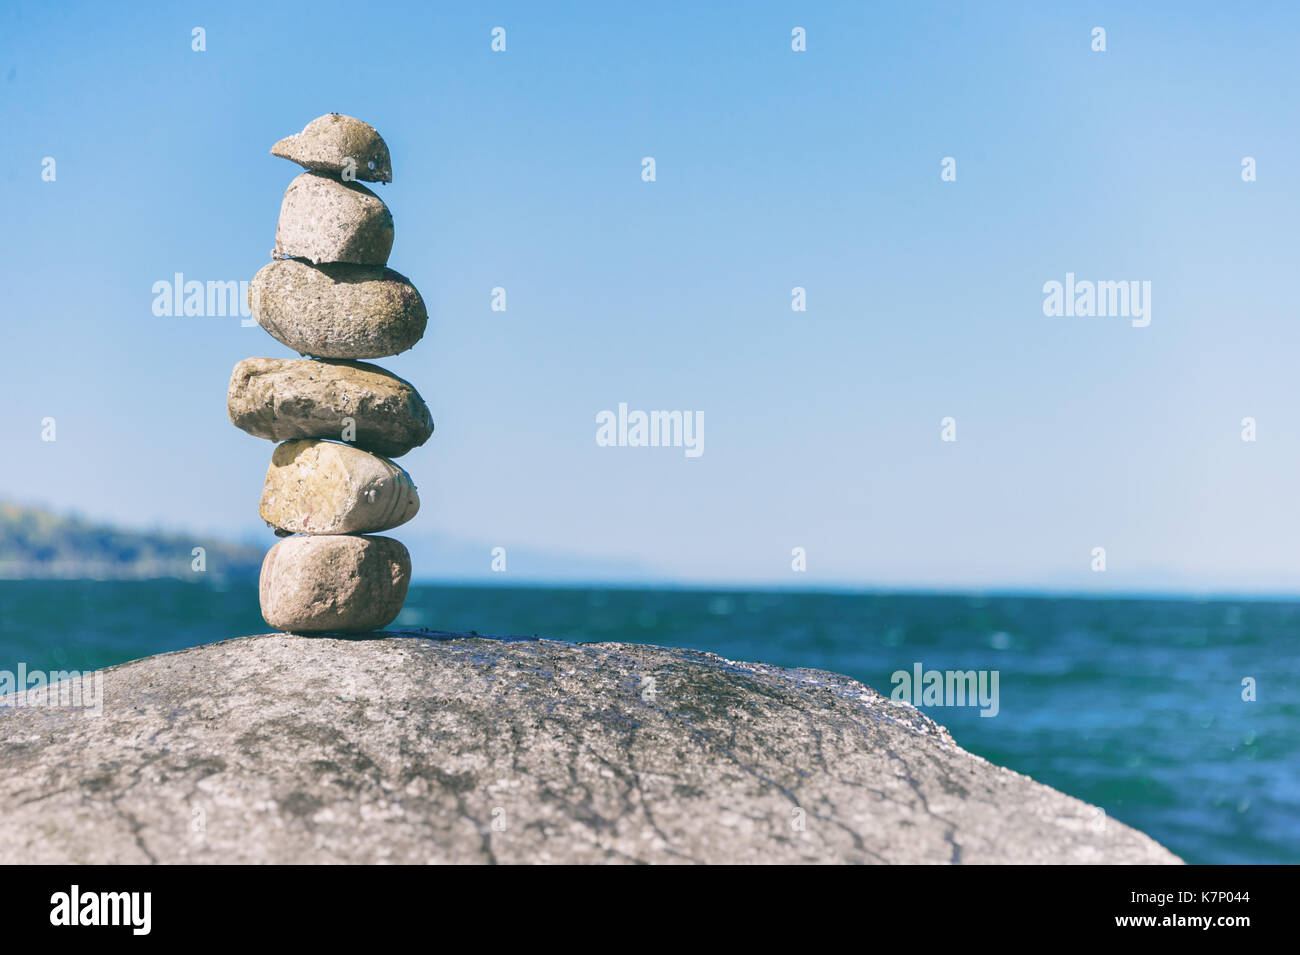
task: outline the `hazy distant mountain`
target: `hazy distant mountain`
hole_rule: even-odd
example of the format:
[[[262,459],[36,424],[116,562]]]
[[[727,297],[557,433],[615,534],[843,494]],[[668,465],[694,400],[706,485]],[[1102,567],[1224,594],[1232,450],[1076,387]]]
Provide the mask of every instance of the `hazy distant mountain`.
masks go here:
[[[0,579],[145,579],[166,577],[200,580],[257,575],[265,549],[211,539],[202,536],[132,531],[90,522],[75,516],[59,516],[43,509],[0,504]]]
[[[1250,596],[1295,599],[1294,581],[1244,574],[1212,582],[1168,568],[1128,570],[1125,574],[1044,573],[1038,581],[1024,583],[935,585],[812,578],[694,580],[677,577],[661,568],[635,560],[537,549],[504,541],[497,545],[432,531],[400,527],[386,533],[404,542],[411,554],[414,582],[485,583],[504,585],[701,586],[770,589],[828,589],[984,593],[1046,593],[1103,596],[1138,595]],[[277,539],[267,530],[248,526],[238,541],[194,533],[130,530],[54,513],[44,508],[0,504],[0,579],[139,579],[174,578],[199,582],[241,578],[255,583],[264,555]],[[197,571],[195,549],[201,547],[204,570]],[[499,545],[506,553],[493,554]]]
[[[518,584],[560,584],[673,583],[672,578],[656,568],[635,560],[545,550],[504,542],[494,545],[430,531],[410,531],[400,527],[386,533],[404,542],[411,555],[414,581],[486,582],[505,585]],[[497,555],[496,567],[504,566],[504,570],[493,570],[495,546],[500,546],[505,553]]]

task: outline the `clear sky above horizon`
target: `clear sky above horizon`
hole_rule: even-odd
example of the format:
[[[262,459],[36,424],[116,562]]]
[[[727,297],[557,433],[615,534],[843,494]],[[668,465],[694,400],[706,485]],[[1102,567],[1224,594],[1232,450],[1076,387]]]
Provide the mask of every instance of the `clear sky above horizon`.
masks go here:
[[[155,317],[153,284],[163,279],[248,280],[269,258],[281,196],[299,167],[268,155],[271,144],[331,110],[374,124],[393,151],[394,183],[375,187],[395,215],[392,266],[419,287],[432,313],[427,337],[406,355],[376,361],[419,387],[438,424],[430,443],[399,460],[419,484],[424,508],[396,538],[457,541],[486,572],[491,546],[529,555],[534,568],[608,564],[641,581],[874,586],[1300,592],[1300,422],[1295,401],[1300,9],[1286,4],[1021,4],[422,4],[6,5],[0,12],[5,362],[0,497],[126,524],[266,538],[256,506],[272,445],[233,428],[225,412],[226,382],[240,358],[294,354],[238,317]],[[596,414],[619,407],[704,412],[704,452],[596,445]],[[1150,326],[1115,317],[1045,317],[1043,285],[1082,279],[1151,282]],[[791,571],[793,547],[806,548],[807,573]],[[1242,181],[1242,157],[1256,159],[1257,182]],[[491,310],[492,288],[506,288],[507,311]],[[1090,570],[1096,546],[1106,547],[1107,572]],[[791,310],[793,287],[806,288],[807,311]],[[956,159],[956,182],[941,181],[943,157]],[[791,50],[792,28],[806,29],[807,51]],[[940,440],[943,418],[955,418],[957,441]],[[1091,50],[1095,26],[1106,28],[1106,52]],[[1242,441],[1244,417],[1256,419],[1257,441]],[[496,26],[506,28],[506,52],[491,51]],[[56,441],[41,441],[44,418],[56,419]],[[192,51],[192,28],[204,28],[206,51]]]

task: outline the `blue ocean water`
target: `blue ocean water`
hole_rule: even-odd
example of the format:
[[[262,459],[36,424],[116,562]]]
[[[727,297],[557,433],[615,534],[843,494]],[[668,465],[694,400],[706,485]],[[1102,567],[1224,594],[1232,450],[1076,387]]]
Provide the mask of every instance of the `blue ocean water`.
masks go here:
[[[707,650],[733,659],[826,669],[850,675],[887,694],[897,670],[996,670],[999,675],[999,713],[984,719],[976,707],[924,707],[965,748],[1106,809],[1109,814],[1148,833],[1191,863],[1300,863],[1300,653],[1300,603],[950,595],[787,593],[684,590],[415,586],[395,627],[477,631],[486,634],[534,634],[568,640],[639,642]],[[255,585],[248,583],[0,581],[0,669],[88,669],[267,629],[259,615]],[[1257,701],[1242,700],[1243,679],[1255,680]]]

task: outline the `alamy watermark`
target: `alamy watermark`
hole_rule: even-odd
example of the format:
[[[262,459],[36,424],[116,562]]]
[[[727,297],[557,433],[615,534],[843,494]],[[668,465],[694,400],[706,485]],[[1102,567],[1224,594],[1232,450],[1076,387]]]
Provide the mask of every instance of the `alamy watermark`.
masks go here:
[[[1132,327],[1147,327],[1151,322],[1151,281],[1076,281],[1074,272],[1067,272],[1063,283],[1051,279],[1043,285],[1043,315],[1050,317],[1130,317]]]
[[[150,934],[152,893],[148,891],[94,892],[81,890],[78,884],[72,884],[68,892],[57,892],[50,896],[51,909],[49,920],[52,926],[119,926],[131,928],[133,935],[140,936]]]
[[[153,301],[151,309],[156,317],[229,317],[240,316],[242,327],[252,327],[258,323],[252,318],[249,303],[249,280],[210,281],[186,280],[183,274],[178,272],[169,280],[159,280],[152,284]]]
[[[617,412],[602,409],[595,417],[597,428],[595,437],[597,445],[603,447],[682,447],[686,457],[699,457],[704,453],[702,411],[654,411],[628,410],[627,404],[620,402]]]
[[[16,671],[0,670],[0,710],[6,707],[64,707],[84,710],[86,716],[103,716],[103,671],[29,671],[25,663],[19,663]]]
[[[909,702],[916,706],[980,706],[980,717],[995,717],[1000,710],[999,695],[1000,670],[972,670],[923,670],[921,662],[915,662],[912,671],[898,670],[891,675],[891,681],[895,686],[890,697],[894,701]]]

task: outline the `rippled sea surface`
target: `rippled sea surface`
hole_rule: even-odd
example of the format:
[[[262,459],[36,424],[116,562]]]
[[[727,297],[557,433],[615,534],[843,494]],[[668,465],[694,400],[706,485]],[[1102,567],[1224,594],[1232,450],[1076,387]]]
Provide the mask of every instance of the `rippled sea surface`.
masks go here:
[[[396,627],[476,631],[486,634],[534,634],[568,640],[639,642],[708,650],[732,659],[825,669],[848,674],[886,694],[892,691],[891,675],[901,669],[997,671],[999,712],[994,718],[980,717],[978,707],[923,706],[963,747],[1091,803],[1148,833],[1191,863],[1300,862],[1300,603],[942,595],[896,595],[445,586],[414,586]],[[267,630],[258,611],[255,584],[216,587],[180,582],[0,582],[0,671],[98,668],[155,653]],[[1241,699],[1247,678],[1255,683],[1255,702]]]

